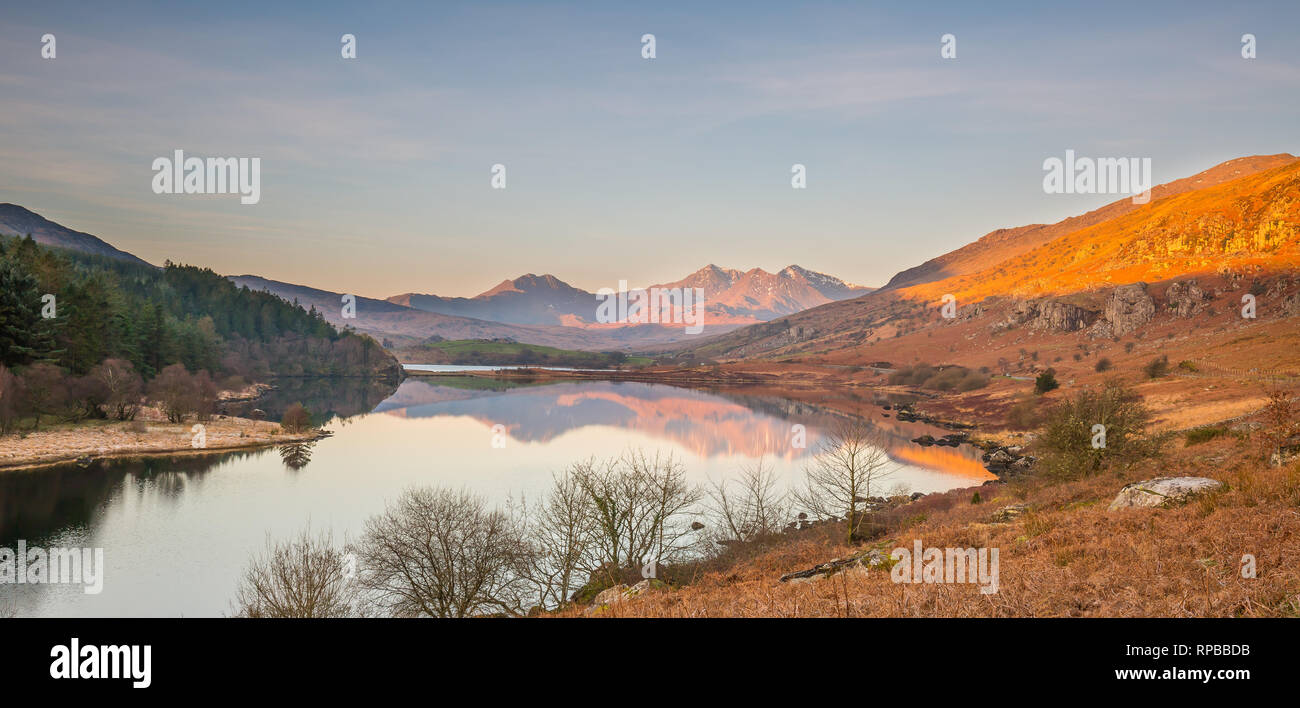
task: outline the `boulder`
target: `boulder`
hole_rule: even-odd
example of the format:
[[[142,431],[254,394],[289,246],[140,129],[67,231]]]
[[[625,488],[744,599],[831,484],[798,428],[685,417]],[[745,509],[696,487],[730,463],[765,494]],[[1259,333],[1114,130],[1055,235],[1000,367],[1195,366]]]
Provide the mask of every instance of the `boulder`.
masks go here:
[[[1096,319],[1097,313],[1072,304],[1053,300],[1031,300],[1017,303],[1013,306],[1011,318],[1014,322],[1027,325],[1032,328],[1063,332],[1076,331],[1085,328]]]
[[[1200,312],[1203,308],[1204,304],[1209,298],[1209,294],[1199,287],[1196,280],[1190,280],[1185,282],[1176,281],[1167,288],[1165,295],[1168,309],[1172,310],[1178,317],[1190,317]]]
[[[1137,329],[1151,321],[1155,312],[1155,301],[1147,292],[1147,283],[1139,282],[1128,285],[1119,286],[1112,292],[1105,305],[1102,314],[1102,319],[1111,336],[1120,336]]]
[[[1007,523],[1015,520],[1027,512],[1029,508],[1026,504],[1020,503],[999,508],[992,516],[993,523]]]
[[[1222,483],[1213,479],[1201,477],[1162,477],[1129,484],[1122,488],[1116,498],[1109,506],[1109,510],[1136,507],[1162,507],[1184,502],[1194,496],[1216,490],[1222,487]]]

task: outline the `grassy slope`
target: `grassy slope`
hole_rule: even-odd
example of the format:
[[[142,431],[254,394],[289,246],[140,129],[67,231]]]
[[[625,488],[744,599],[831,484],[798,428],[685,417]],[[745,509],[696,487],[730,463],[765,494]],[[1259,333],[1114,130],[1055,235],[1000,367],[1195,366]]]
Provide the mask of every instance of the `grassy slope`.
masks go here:
[[[984,596],[971,584],[895,584],[886,570],[853,570],[803,584],[779,583],[779,576],[863,551],[811,532],[673,590],[654,593],[610,606],[601,616],[671,617],[904,616],[1300,616],[1300,570],[1294,562],[1300,543],[1300,462],[1283,469],[1266,468],[1250,459],[1251,440],[1228,436],[1187,448],[1181,438],[1171,442],[1164,458],[1125,475],[1105,474],[1085,480],[1054,484],[1036,480],[980,489],[983,503],[971,504],[971,489],[926,497],[915,503],[915,523],[874,544],[885,552],[921,539],[925,547],[998,547],[1000,592]],[[1124,483],[1161,475],[1202,475],[1227,482],[1227,490],[1175,508],[1108,511],[1107,506]],[[1009,523],[992,523],[993,512],[1012,503],[1028,503],[1031,512]],[[1256,556],[1257,578],[1243,578],[1240,572],[1243,554]]]

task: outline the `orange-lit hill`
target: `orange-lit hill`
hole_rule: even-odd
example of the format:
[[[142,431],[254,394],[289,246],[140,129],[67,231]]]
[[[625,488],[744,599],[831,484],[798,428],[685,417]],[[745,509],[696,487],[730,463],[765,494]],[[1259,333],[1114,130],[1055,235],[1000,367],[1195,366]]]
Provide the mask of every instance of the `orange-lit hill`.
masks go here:
[[[971,244],[895,276],[886,288],[857,298],[832,303],[701,341],[688,352],[695,356],[725,361],[762,359],[858,365],[907,355],[905,361],[964,362],[977,352],[982,358],[1005,343],[987,338],[1003,326],[1019,302],[1049,298],[1082,306],[1091,320],[1105,307],[1106,297],[1117,286],[1145,282],[1161,316],[1172,307],[1166,292],[1172,282],[1198,279],[1211,300],[1260,279],[1300,274],[1300,159],[1286,154],[1238,158],[1184,179],[1153,188],[1151,202],[1137,206],[1127,198],[1085,214],[1048,226],[1036,225],[996,231]],[[946,294],[954,294],[963,314],[956,322],[939,320],[940,299]],[[1054,332],[1070,338],[1101,336],[1101,330],[1078,327]],[[1274,303],[1290,296],[1296,285],[1288,281],[1275,291]],[[1195,309],[1199,312],[1227,314],[1221,305]],[[956,324],[942,338],[933,327]],[[1284,316],[1276,307],[1269,316]]]

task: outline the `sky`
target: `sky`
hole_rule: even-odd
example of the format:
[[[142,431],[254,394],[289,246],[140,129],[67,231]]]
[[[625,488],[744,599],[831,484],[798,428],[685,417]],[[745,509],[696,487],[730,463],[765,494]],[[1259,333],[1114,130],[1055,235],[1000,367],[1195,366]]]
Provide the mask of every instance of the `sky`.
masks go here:
[[[706,264],[774,271],[794,263],[864,285],[883,285],[893,274],[1007,226],[1054,222],[1116,200],[1116,195],[1045,194],[1043,160],[1073,150],[1080,156],[1150,158],[1155,183],[1171,181],[1239,156],[1300,151],[1300,3],[1043,3],[687,2],[257,3],[3,3],[0,27],[0,202],[13,202],[156,263],[169,260],[376,298],[412,291],[469,297],[523,273],[549,273],[587,290],[676,280]],[[261,158],[261,200],[245,206],[236,195],[154,194],[152,162],[179,149],[192,156]],[[793,164],[806,166],[806,189],[791,188]],[[56,58],[41,58],[43,34],[56,35]],[[341,57],[343,34],[356,36],[356,59]],[[1256,58],[1241,57],[1245,33],[1256,35]],[[492,167],[506,167],[506,189],[492,188]],[[956,58],[940,56],[945,33],[955,36]],[[642,57],[644,34],[655,35],[655,58]]]

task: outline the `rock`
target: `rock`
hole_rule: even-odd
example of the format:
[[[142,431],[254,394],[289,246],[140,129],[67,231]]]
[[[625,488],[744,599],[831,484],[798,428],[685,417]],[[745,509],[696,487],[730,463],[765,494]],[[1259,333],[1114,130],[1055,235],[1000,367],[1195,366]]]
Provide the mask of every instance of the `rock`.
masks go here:
[[[932,436],[927,434],[911,439],[912,442],[922,446],[931,446],[936,444],[935,438]]]
[[[629,598],[636,597],[651,591],[665,589],[668,587],[666,583],[653,578],[649,578],[641,581],[635,585],[621,593],[621,598]]]
[[[1191,280],[1184,282],[1174,282],[1167,289],[1165,295],[1167,307],[1180,317],[1190,317],[1200,312],[1203,308],[1204,304],[1209,298],[1209,294],[1198,286],[1196,280]]]
[[[1114,501],[1109,505],[1109,510],[1134,507],[1161,507],[1184,502],[1196,495],[1213,491],[1222,487],[1222,483],[1216,480],[1202,477],[1160,477],[1127,485],[1121,489]]]
[[[628,590],[628,586],[624,584],[617,584],[599,593],[593,601],[592,607],[596,608],[607,605],[615,604],[623,599],[623,592]]]
[[[1107,326],[1109,336],[1120,336],[1137,329],[1151,321],[1155,312],[1155,301],[1147,292],[1147,283],[1139,282],[1128,285],[1119,286],[1112,292],[1105,305],[1102,314],[1102,320]]]
[[[993,523],[1005,523],[1013,521],[1021,516],[1030,509],[1027,504],[1019,503],[999,508],[992,516]]]
[[[1014,323],[1025,324],[1033,328],[1064,332],[1081,330],[1091,324],[1097,318],[1097,313],[1072,304],[1053,300],[1030,300],[1016,303],[1012,308],[1011,318]]]

